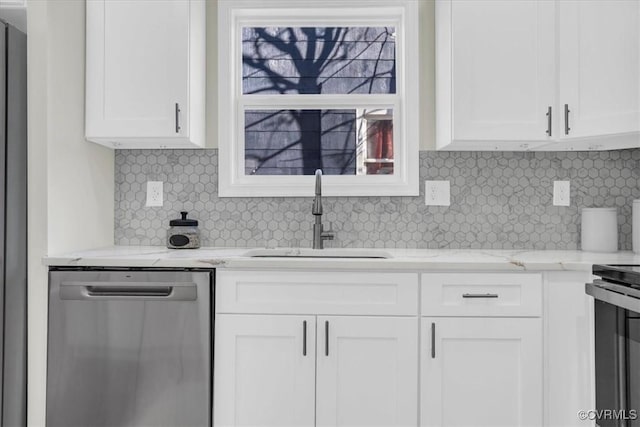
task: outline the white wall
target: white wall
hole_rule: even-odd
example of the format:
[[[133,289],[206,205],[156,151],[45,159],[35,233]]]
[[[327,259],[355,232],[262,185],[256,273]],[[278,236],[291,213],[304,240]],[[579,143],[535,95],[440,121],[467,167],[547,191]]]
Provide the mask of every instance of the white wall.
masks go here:
[[[45,378],[46,372],[46,362],[43,356],[46,350],[46,284],[47,276],[46,271],[40,260],[47,251],[47,109],[46,95],[47,87],[47,69],[46,44],[42,42],[47,38],[46,2],[30,1],[29,5],[28,46],[28,201],[29,205],[28,218],[28,333],[28,412],[27,416],[29,425],[36,426],[44,425],[44,405],[45,393],[40,379]]]
[[[206,78],[206,105],[207,107],[205,112],[206,122],[206,144],[207,148],[217,148],[217,130],[218,126],[217,109],[217,70],[218,66],[217,47],[217,16],[217,0],[208,0],[206,4],[206,49],[207,53],[206,64],[207,71]]]
[[[47,271],[41,260],[44,255],[113,244],[114,186],[114,151],[84,141],[84,18],[85,2],[76,0],[39,0],[28,2],[28,18],[29,164],[29,347],[28,422],[30,426],[43,426],[45,410]]]
[[[49,0],[48,12],[49,25],[48,110],[48,164],[48,180],[49,254],[113,244],[114,202],[114,151],[84,140],[85,7],[83,1],[73,0]]]
[[[435,133],[435,34],[435,13],[434,0],[419,0],[420,32],[420,61],[419,65],[420,69],[419,75],[421,76],[420,85],[420,110],[422,119],[420,125],[420,150],[436,150]]]

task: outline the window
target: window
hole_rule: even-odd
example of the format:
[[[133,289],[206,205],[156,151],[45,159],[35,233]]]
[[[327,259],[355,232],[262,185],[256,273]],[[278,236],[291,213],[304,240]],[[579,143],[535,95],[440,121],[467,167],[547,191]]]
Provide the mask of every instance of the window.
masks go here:
[[[418,143],[417,2],[413,0],[380,1],[376,0],[313,1],[309,0],[220,0],[219,5],[219,59],[219,84],[219,192],[221,196],[312,196],[315,169],[322,169],[324,194],[342,196],[373,195],[418,195]]]

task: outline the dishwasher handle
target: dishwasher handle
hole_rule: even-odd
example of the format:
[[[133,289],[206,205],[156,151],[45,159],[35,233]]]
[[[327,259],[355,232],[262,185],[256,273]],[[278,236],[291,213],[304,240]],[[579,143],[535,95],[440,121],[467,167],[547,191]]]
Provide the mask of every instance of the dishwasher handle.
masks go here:
[[[75,282],[68,282],[60,284],[60,300],[159,300],[182,301],[193,301],[197,299],[197,289],[195,283],[167,283],[125,282],[93,282],[89,283]]]
[[[164,297],[170,296],[174,288],[170,286],[154,287],[134,287],[112,286],[86,286],[86,291],[90,297],[111,296],[120,296],[124,297],[135,296]]]

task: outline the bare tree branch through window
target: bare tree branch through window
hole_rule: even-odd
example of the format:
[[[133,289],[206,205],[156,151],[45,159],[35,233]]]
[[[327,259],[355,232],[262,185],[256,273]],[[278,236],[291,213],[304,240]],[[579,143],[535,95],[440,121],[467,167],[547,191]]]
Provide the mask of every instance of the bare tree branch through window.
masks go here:
[[[271,95],[280,97],[294,94],[307,95],[342,94],[396,94],[395,28],[390,27],[244,27],[242,31],[243,95]],[[393,173],[393,144],[392,119],[387,112],[383,115],[370,114],[370,110],[358,108],[324,109],[245,110],[245,169],[247,174],[280,175],[311,175],[319,168],[329,175],[347,175]],[[358,165],[363,162],[374,162],[376,167]],[[384,158],[368,158],[376,154],[388,156]]]

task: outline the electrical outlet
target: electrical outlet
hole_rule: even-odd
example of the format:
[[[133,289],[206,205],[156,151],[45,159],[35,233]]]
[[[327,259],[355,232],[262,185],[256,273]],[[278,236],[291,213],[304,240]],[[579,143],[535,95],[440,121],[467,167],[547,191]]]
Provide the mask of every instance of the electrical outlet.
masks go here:
[[[147,193],[146,206],[151,207],[159,206],[163,206],[163,181],[147,181]]]
[[[570,206],[570,181],[554,181],[553,194],[553,206]]]
[[[450,181],[425,181],[425,205],[430,206],[450,206]]]

